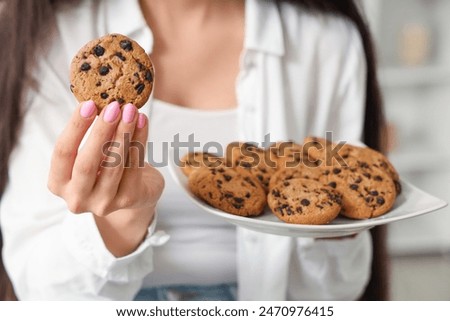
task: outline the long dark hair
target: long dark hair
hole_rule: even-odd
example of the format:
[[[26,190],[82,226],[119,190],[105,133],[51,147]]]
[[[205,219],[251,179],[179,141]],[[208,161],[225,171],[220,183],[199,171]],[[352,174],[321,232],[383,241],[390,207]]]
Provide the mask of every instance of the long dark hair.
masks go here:
[[[23,96],[25,90],[31,83],[28,75],[34,64],[38,45],[41,45],[50,40],[48,36],[53,26],[56,5],[77,3],[77,0],[0,0],[0,42],[2,46],[0,53],[0,98],[2,113],[0,120],[0,198],[5,189],[8,179],[8,166],[9,158],[17,140],[21,124]],[[304,7],[308,10],[342,16],[352,21],[359,31],[362,39],[367,61],[367,82],[366,109],[364,125],[364,142],[369,146],[378,150],[382,150],[383,144],[384,119],[382,109],[382,102],[376,74],[375,53],[369,30],[361,14],[353,0],[275,0],[279,2],[287,1]],[[384,229],[373,229],[372,233],[374,244],[374,255],[372,277],[363,299],[380,300],[387,298],[386,273],[387,262],[378,258],[386,258],[384,239]],[[10,300],[15,298],[13,289],[4,269],[0,255],[0,300]],[[0,251],[2,243],[0,233]]]

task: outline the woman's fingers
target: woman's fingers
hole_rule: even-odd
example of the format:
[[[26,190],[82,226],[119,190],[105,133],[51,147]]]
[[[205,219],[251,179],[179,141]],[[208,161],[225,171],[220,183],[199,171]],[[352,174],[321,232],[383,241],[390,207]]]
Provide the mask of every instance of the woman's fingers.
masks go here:
[[[139,114],[137,124],[131,145],[130,146],[127,165],[123,173],[117,194],[112,204],[113,209],[123,208],[146,207],[154,205],[160,196],[164,185],[164,180],[158,171],[145,162],[145,155],[148,136],[148,120],[145,115]],[[139,187],[135,186],[139,181]]]
[[[84,145],[77,155],[73,168],[71,184],[74,190],[80,193],[89,194],[91,191],[97,178],[97,174],[101,163],[104,158],[103,152],[103,148],[106,143],[111,140],[115,132],[120,119],[121,110],[118,102],[113,102],[103,109],[93,127]]]
[[[49,188],[53,193],[58,194],[58,190],[71,179],[73,166],[77,155],[79,146],[88,129],[94,121],[97,111],[94,101],[86,101],[78,106],[72,115],[71,119],[56,143],[52,158],[48,184]]]
[[[133,137],[138,117],[137,109],[133,104],[128,104],[123,107],[122,115],[122,119],[119,124],[116,131],[115,136],[111,142],[109,147],[101,164],[100,173],[94,187],[94,194],[100,196],[104,199],[107,198],[110,202],[115,195],[116,195],[118,187],[122,178],[122,174],[128,158],[129,147],[134,144]]]

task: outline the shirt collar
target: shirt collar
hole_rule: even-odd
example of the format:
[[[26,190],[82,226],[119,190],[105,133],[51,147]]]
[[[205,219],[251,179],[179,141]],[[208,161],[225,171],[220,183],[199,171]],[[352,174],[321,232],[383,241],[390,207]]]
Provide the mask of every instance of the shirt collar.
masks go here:
[[[282,23],[280,13],[276,3],[272,0],[246,0],[245,13],[245,37],[244,48],[252,50],[261,51],[280,56],[284,55],[285,50],[284,43]]]
[[[244,49],[250,50],[260,51],[279,56],[283,56],[285,51],[282,24],[280,13],[276,3],[272,0],[246,0],[245,9],[245,32]],[[137,40],[146,51],[150,54],[153,46],[153,36],[144,18],[140,7],[139,0],[132,0],[123,5],[124,0],[109,0],[106,9],[106,26],[109,33],[121,33]]]

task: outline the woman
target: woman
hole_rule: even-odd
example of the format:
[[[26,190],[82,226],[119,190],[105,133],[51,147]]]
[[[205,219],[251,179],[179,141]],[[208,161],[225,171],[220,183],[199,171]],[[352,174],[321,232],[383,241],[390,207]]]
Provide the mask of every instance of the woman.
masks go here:
[[[120,143],[123,132],[142,142],[153,141],[155,147],[149,152],[158,159],[164,159],[164,151],[158,147],[178,134],[185,137],[194,132],[202,143],[212,140],[224,143],[237,139],[261,142],[267,133],[273,140],[288,139],[300,140],[308,134],[321,135],[332,130],[335,139],[356,140],[363,138],[367,145],[379,150],[383,120],[369,33],[353,1],[310,0],[294,1],[214,1],[206,0],[176,1],[65,1],[7,1],[1,21],[2,56],[0,97],[5,110],[1,122],[2,188],[1,221],[4,237],[4,262],[19,299],[131,299],[137,295],[137,299],[234,299],[237,282],[239,299],[356,299],[361,295],[369,276],[371,249],[367,231],[349,239],[333,240],[296,239],[262,234],[232,227],[198,212],[174,184],[164,167],[160,169],[166,181],[166,190],[159,172],[151,167],[97,173],[102,143],[113,134]],[[152,105],[151,130],[147,138],[149,104],[138,113],[133,107],[120,111],[114,103],[98,119],[78,155],[78,145],[95,118],[89,101],[74,109],[75,102],[67,86],[69,60],[81,45],[93,38],[112,32],[122,33],[135,39],[150,53],[157,69],[157,84]],[[154,229],[165,229],[172,239],[162,246],[167,237]]]

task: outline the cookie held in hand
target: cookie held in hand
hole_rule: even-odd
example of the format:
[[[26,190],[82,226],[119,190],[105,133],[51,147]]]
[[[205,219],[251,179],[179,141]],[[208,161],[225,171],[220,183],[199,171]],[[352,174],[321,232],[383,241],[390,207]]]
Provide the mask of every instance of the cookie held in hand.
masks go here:
[[[148,100],[153,89],[154,81],[154,71],[153,64],[143,48],[135,41],[125,36],[118,34],[109,34],[98,39],[92,40],[82,47],[72,60],[70,71],[70,89],[79,102],[90,100],[94,101],[98,109],[98,114],[106,106],[113,101],[117,101],[122,105],[130,102],[138,108],[142,107]]]

